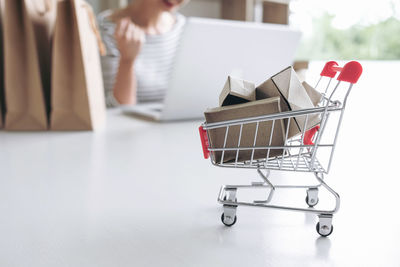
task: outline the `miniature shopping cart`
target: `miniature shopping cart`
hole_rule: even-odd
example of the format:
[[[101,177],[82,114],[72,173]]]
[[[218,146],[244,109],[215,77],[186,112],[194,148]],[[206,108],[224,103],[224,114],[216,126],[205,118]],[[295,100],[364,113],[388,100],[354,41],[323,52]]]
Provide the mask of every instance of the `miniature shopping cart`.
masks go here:
[[[250,185],[225,185],[221,187],[218,197],[218,202],[223,205],[224,210],[220,220],[227,226],[235,225],[237,219],[236,212],[238,206],[248,206],[296,211],[316,214],[320,218],[315,230],[322,236],[328,236],[333,232],[332,217],[339,210],[340,202],[340,197],[332,188],[327,185],[324,179],[324,175],[329,173],[341,123],[350,91],[361,75],[363,67],[356,61],[349,62],[343,67],[339,67],[336,62],[332,61],[326,63],[316,86],[325,87],[320,103],[314,108],[290,111],[249,118],[210,123],[203,123],[199,129],[205,159],[211,158],[212,165],[222,167],[255,169],[261,178],[262,182],[255,182]],[[273,184],[269,178],[271,170],[276,171],[287,171],[312,173],[316,180],[313,185]],[[270,204],[277,189],[299,189],[306,190],[306,207],[298,207]],[[275,146],[271,144],[271,137],[268,144],[262,146],[256,145],[258,133],[266,129],[271,132],[267,135],[273,137],[274,127],[260,127],[266,123],[274,124],[283,123],[286,127],[286,135],[282,146]],[[239,201],[236,196],[239,189],[266,189],[266,197],[262,200],[255,200],[251,202]],[[326,189],[334,198],[336,204],[332,210],[322,210],[313,208],[319,203],[318,193],[320,187]],[[253,145],[244,147],[240,145],[242,141],[242,130],[250,125],[255,128],[255,132]],[[300,134],[292,138],[288,138],[289,125],[294,118],[305,123]],[[224,137],[224,145],[220,147],[213,147],[209,136],[212,130],[218,130]],[[240,129],[236,146],[227,146],[228,133],[235,127]],[[307,129],[307,122],[310,117],[316,115],[320,116],[320,124],[311,129]],[[228,153],[235,153],[236,157],[228,161],[224,160],[224,156]],[[241,160],[240,153],[251,153],[250,159]],[[271,151],[282,150],[281,154],[270,158]],[[255,158],[254,155],[260,151],[265,151],[265,156]],[[332,82],[338,72],[337,82]]]

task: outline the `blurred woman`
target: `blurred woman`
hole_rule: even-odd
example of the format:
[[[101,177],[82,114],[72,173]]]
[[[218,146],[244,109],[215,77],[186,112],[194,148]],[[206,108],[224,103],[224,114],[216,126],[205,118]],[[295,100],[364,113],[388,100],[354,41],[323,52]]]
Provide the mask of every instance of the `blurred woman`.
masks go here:
[[[176,11],[188,0],[136,0],[127,6],[116,11],[108,10],[100,13],[98,17],[100,30],[107,49],[107,55],[102,58],[102,65],[107,106],[132,105],[141,102],[161,102],[164,97],[168,84],[175,55],[185,20],[185,18]]]

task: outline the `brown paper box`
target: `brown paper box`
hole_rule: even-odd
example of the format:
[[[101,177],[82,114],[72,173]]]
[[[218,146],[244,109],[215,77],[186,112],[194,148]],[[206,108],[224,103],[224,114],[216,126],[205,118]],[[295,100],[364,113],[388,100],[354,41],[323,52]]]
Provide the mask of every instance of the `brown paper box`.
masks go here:
[[[7,110],[5,122],[5,128],[8,130],[45,130],[48,128],[49,100],[50,85],[51,41],[55,18],[55,0],[14,0],[4,2],[3,33],[4,44],[5,96]]]
[[[3,4],[4,6],[3,0],[0,0],[0,128],[4,127],[3,126],[3,122],[5,113],[4,91],[4,69],[3,62],[4,64],[3,57],[4,59],[3,52],[3,33],[2,26],[3,8]]]
[[[266,81],[256,88],[256,99],[263,99],[271,97],[280,97],[281,111],[293,111],[311,108],[314,108],[321,98],[321,94],[320,94],[310,86],[307,84],[307,90],[304,88],[292,67],[288,67]],[[288,139],[302,132],[306,120],[305,116],[299,116],[294,119],[291,119],[288,134]],[[320,123],[320,119],[319,115],[310,115],[306,127],[307,130]],[[285,127],[287,127],[287,122],[285,122]]]
[[[315,107],[319,104],[322,99],[322,94],[320,93],[310,85],[308,83],[304,81],[302,84],[306,91],[312,102]]]
[[[104,126],[106,114],[103,84],[100,60],[99,46],[97,37],[93,12],[90,7],[86,2],[78,0],[65,0],[58,3],[58,16],[56,25],[53,49],[52,96],[52,103],[51,126],[51,130],[93,130]]]
[[[256,100],[255,89],[255,85],[251,82],[236,78],[229,76],[226,82],[222,91],[219,98],[219,106],[225,106],[243,103]]]
[[[229,120],[240,119],[277,113],[280,112],[280,97],[274,97],[266,99],[247,103],[209,109],[205,112],[205,116],[207,123],[218,122]],[[243,125],[240,147],[253,147],[254,141],[256,130],[256,123]],[[257,133],[257,139],[256,146],[268,146],[272,128],[272,122],[263,122],[259,124],[259,129]],[[224,148],[225,128],[212,129],[208,131],[210,144],[212,148]],[[274,127],[274,131],[271,144],[273,146],[284,146],[284,126],[281,120],[276,120]],[[238,142],[240,126],[231,126],[227,137],[226,148],[234,148],[238,147]],[[248,150],[239,152],[238,161],[251,160],[252,150]],[[226,151],[224,155],[224,162],[235,161],[236,157],[236,151]],[[253,159],[267,158],[267,150],[255,150]],[[270,150],[269,157],[282,155],[283,151],[280,149]],[[217,162],[221,162],[222,152],[215,152],[214,157]]]

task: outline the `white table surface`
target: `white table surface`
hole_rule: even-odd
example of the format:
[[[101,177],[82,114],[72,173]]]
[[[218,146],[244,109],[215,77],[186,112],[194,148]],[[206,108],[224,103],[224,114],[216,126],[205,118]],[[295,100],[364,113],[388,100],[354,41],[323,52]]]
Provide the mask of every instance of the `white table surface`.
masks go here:
[[[272,210],[238,207],[238,223],[230,228],[223,227],[220,220],[222,209],[216,202],[219,186],[225,183],[249,183],[257,177],[255,171],[218,168],[203,160],[197,128],[201,121],[164,124],[141,121],[122,115],[117,111],[109,111],[107,129],[99,132],[57,133],[18,133],[0,132],[0,266],[52,267],[57,266],[89,267],[116,266],[400,266],[400,192],[398,151],[399,91],[400,62],[364,62],[364,75],[350,97],[332,169],[326,180],[341,194],[341,210],[333,218],[334,232],[329,238],[322,238],[315,232],[316,216]],[[280,198],[303,205],[305,195],[304,191],[297,193],[283,193]],[[296,177],[293,173],[272,172],[274,182]],[[318,73],[321,63],[311,64],[311,70]]]

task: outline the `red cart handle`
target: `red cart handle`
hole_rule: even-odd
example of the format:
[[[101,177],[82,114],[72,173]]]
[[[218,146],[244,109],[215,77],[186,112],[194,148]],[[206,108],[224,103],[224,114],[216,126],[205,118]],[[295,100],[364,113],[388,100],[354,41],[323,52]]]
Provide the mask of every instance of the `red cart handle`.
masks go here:
[[[204,158],[207,159],[209,158],[210,153],[208,149],[209,145],[208,137],[207,135],[207,131],[202,128],[204,127],[200,126],[199,128],[199,132],[202,146]]]
[[[306,145],[314,145],[313,140],[314,136],[318,131],[320,128],[320,126],[318,125],[313,128],[305,132],[303,140],[303,144]]]
[[[354,84],[357,83],[358,80],[362,73],[363,69],[360,63],[356,61],[351,61],[344,65],[344,67],[339,67],[338,63],[334,61],[330,61],[325,64],[325,65],[320,75],[323,76],[333,78],[335,77],[337,72],[341,72],[340,73],[337,79],[337,80],[347,82]]]

